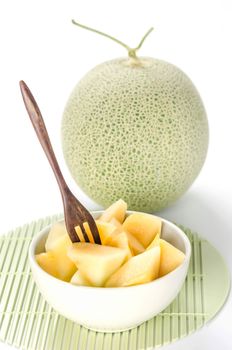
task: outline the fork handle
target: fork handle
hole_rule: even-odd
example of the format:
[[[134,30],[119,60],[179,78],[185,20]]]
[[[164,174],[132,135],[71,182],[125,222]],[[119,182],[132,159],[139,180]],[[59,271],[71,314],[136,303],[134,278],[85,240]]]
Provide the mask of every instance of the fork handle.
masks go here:
[[[20,81],[20,87],[25,106],[29,115],[31,121],[41,145],[53,170],[55,176],[59,186],[62,197],[66,227],[69,235],[72,242],[76,242],[80,240],[72,225],[76,224],[76,218],[75,214],[73,215],[73,211],[78,205],[78,209],[82,214],[82,218],[86,218],[86,214],[89,214],[87,222],[88,222],[93,234],[94,239],[96,244],[101,244],[101,240],[99,234],[96,224],[94,220],[87,210],[75,197],[70,190],[66,183],[62,174],[52,147],[50,140],[42,115],[36,102],[31,92],[27,86],[24,81]],[[84,236],[86,242],[90,241],[83,227],[82,232]],[[71,215],[71,225],[69,219]]]
[[[54,173],[63,197],[63,194],[68,193],[69,189],[66,183],[62,174],[55,155],[53,150],[47,130],[41,113],[39,108],[31,92],[28,87],[24,81],[20,81],[20,87],[24,103],[38,138],[43,149],[52,168]]]

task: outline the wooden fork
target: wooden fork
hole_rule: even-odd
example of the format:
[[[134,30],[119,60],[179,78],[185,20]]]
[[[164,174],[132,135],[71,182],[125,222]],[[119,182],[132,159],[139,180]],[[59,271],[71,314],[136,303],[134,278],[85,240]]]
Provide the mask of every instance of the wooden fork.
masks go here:
[[[53,150],[46,128],[44,121],[38,106],[32,94],[27,86],[24,81],[20,81],[20,87],[24,103],[32,123],[38,138],[56,177],[62,197],[63,203],[66,228],[72,242],[79,242],[80,240],[75,229],[76,226],[79,226],[86,242],[89,242],[89,238],[84,227],[84,222],[87,222],[91,231],[95,244],[101,244],[100,236],[95,222],[93,218],[87,209],[77,200],[68,187],[66,183],[62,174]]]

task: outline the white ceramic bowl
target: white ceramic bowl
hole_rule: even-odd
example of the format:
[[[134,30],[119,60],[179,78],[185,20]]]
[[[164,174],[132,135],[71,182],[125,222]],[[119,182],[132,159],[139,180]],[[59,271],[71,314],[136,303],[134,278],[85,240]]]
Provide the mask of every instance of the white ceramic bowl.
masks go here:
[[[102,288],[73,285],[55,278],[44,271],[37,263],[35,259],[35,254],[44,251],[44,246],[49,230],[50,226],[45,228],[33,238],[29,248],[29,260],[33,276],[38,287],[42,295],[50,305],[62,315],[88,328],[99,331],[110,332],[120,331],[135,327],[156,315],[168,306],[175,298],[181,289],[187,273],[191,252],[191,245],[187,237],[183,231],[175,225],[166,220],[162,219],[163,224],[162,237],[169,242],[185,253],[185,258],[182,264],[172,272],[154,281],[144,284],[135,286],[115,288]],[[96,219],[102,212],[94,212],[93,215]]]

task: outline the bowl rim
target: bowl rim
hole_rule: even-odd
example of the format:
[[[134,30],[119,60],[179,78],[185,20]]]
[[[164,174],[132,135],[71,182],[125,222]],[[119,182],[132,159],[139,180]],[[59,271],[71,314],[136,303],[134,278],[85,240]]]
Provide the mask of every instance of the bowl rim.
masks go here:
[[[71,288],[80,288],[88,290],[93,290],[97,292],[101,291],[105,292],[111,290],[117,291],[122,290],[127,290],[147,288],[152,285],[157,284],[164,280],[169,278],[174,275],[178,273],[184,266],[189,264],[192,249],[191,248],[191,244],[189,239],[182,229],[170,221],[159,216],[154,214],[149,214],[159,218],[165,223],[169,225],[174,228],[178,235],[182,240],[184,244],[185,248],[185,257],[182,263],[175,269],[169,273],[152,281],[145,283],[137,285],[122,287],[100,287],[90,286],[74,285],[69,282],[61,280],[51,275],[40,267],[35,258],[35,249],[42,236],[43,236],[47,233],[49,229],[54,223],[49,224],[41,230],[33,237],[28,249],[28,256],[30,265],[33,266],[41,272],[45,276],[49,277],[56,283],[64,286],[67,285]],[[101,214],[105,211],[103,210],[97,210],[90,212],[94,215]],[[129,210],[125,213],[129,214],[136,213],[145,213],[140,211],[131,211]],[[62,218],[56,221],[61,222],[65,220]]]

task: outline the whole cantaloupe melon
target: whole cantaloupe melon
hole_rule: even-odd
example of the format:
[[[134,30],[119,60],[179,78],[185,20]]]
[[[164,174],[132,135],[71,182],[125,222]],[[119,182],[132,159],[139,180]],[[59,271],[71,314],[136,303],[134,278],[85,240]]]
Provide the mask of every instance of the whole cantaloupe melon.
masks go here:
[[[131,209],[151,212],[164,208],[181,196],[190,186],[200,171],[206,156],[208,144],[208,125],[205,110],[201,99],[195,87],[189,78],[177,67],[167,62],[147,57],[137,58],[132,52],[131,57],[115,59],[101,64],[97,66],[84,76],[74,89],[67,103],[62,120],[62,144],[65,158],[72,175],[80,187],[93,199],[106,207],[119,198],[123,198]]]

